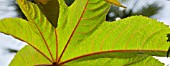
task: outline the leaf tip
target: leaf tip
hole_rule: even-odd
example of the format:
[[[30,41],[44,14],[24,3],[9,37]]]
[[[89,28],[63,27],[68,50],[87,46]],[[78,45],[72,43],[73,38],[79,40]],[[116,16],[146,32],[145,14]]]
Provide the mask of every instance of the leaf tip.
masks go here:
[[[104,0],[107,2],[115,5],[120,7],[127,8],[127,7],[122,5],[118,0]]]
[[[48,4],[46,3],[50,0],[39,0],[37,1],[43,4],[43,5]]]

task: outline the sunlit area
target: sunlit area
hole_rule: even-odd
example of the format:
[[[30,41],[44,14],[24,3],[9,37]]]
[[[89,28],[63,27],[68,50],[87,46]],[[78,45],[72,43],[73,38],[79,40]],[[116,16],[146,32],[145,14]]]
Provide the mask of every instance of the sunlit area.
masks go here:
[[[109,12],[106,17],[106,21],[107,21],[111,22],[116,21],[132,16],[138,15],[142,15],[150,18],[157,19],[159,21],[163,22],[168,25],[170,25],[170,13],[169,15],[170,9],[170,1],[168,0],[119,0],[123,5],[127,7],[127,8],[118,7],[113,5],[110,8]],[[4,33],[0,33],[0,66],[8,66],[11,61],[17,52],[26,45],[27,45],[26,43],[12,37],[13,36],[2,34]],[[0,0],[0,19],[12,17],[20,17],[24,19],[26,19],[16,2],[15,0]],[[163,63],[165,63],[166,66],[169,66],[170,64],[170,58],[164,57],[157,57],[153,56],[157,59]],[[70,6],[74,1],[75,0],[65,0],[68,6]]]

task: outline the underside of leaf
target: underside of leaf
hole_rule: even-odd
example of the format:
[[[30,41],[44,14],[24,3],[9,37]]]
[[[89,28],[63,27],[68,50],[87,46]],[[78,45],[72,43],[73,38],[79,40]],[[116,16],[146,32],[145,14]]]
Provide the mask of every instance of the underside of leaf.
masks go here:
[[[41,11],[46,17],[52,25],[53,25],[56,29],[59,15],[59,4],[58,0],[34,0],[35,3],[36,1],[36,3],[39,7]]]
[[[58,25],[57,27],[50,23],[48,17],[41,12],[37,5],[26,0],[17,0],[21,9],[26,16],[28,21],[24,20],[20,18],[9,18],[0,20],[0,32],[10,35],[22,41],[26,42],[29,46],[24,47],[23,49],[19,51],[9,66],[18,66],[22,64],[24,66],[30,66],[34,65],[41,66],[56,66],[54,65],[60,66],[64,65],[73,66],[96,66],[101,65],[108,66],[112,65],[123,66],[130,66],[128,65],[135,66],[163,66],[163,64],[157,60],[151,56],[161,56],[165,57],[169,55],[168,51],[170,44],[168,41],[167,34],[170,34],[170,27],[156,20],[141,16],[136,16],[130,17],[117,21],[113,22],[109,22],[105,21],[106,15],[109,10],[110,6],[107,2],[112,2],[120,3],[115,0],[76,0],[72,5],[68,7],[63,0],[58,0],[60,5],[60,13],[58,21]],[[44,4],[48,4],[48,0],[39,0]],[[122,6],[119,3],[118,6]]]

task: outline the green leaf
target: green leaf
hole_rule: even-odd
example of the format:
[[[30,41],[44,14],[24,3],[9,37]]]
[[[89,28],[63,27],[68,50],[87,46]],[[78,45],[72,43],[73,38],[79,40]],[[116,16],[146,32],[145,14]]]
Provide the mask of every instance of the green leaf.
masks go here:
[[[57,26],[58,19],[59,15],[59,4],[58,0],[34,0],[37,4],[43,13],[51,23],[56,29]]]
[[[127,8],[121,4],[118,0],[104,0],[107,2],[115,5],[120,7]]]
[[[59,61],[61,57],[64,52],[63,50],[67,48],[68,44],[73,44],[71,43],[77,44],[81,42],[91,35],[94,30],[96,30],[98,27],[99,26],[105,21],[105,17],[108,11],[109,11],[110,5],[104,1],[100,0],[88,0],[80,1],[78,0],[74,2],[71,6],[67,8],[68,7],[62,8],[61,6],[61,10],[65,10],[66,11],[61,11],[61,13],[59,17],[59,24],[57,28],[58,32],[58,37],[59,47],[58,51],[59,55],[61,55],[59,59]],[[76,18],[73,18],[74,17]]]
[[[98,29],[95,30],[90,36],[91,37],[86,37],[86,39],[79,43],[69,43],[69,44],[63,56],[62,57],[61,61],[63,61],[63,63],[68,61],[68,59],[71,60],[75,60],[79,58],[81,58],[87,55],[101,54],[105,55],[105,53],[110,52],[118,54],[117,57],[130,57],[128,56],[133,57],[133,55],[138,54],[146,54],[151,55],[162,56],[166,57],[167,51],[169,47],[170,42],[167,42],[167,38],[166,36],[169,32],[170,34],[170,30],[168,26],[163,24],[163,23],[158,22],[155,20],[140,16],[136,16],[132,17],[117,21],[118,22],[109,23],[111,22],[105,22],[101,25],[100,25]],[[129,53],[131,53],[126,56],[127,52]],[[85,33],[82,34],[85,35]],[[76,35],[78,34],[73,34]],[[75,41],[77,40],[72,40]],[[80,50],[82,51],[77,51]]]
[[[170,44],[167,40],[167,34],[170,34],[170,28],[166,25],[156,20],[141,16],[135,16],[124,19],[114,22],[106,22],[105,19],[107,13],[110,7],[110,4],[103,0],[76,0],[72,5],[68,7],[63,0],[59,0],[60,8],[60,12],[57,29],[55,29],[43,14],[36,4],[34,4],[25,0],[17,0],[20,7],[26,16],[28,21],[24,20],[20,18],[7,18],[0,21],[0,32],[10,35],[27,43],[29,46],[26,47],[19,51],[10,65],[13,66],[22,62],[22,65],[29,66],[35,65],[40,66],[48,66],[75,65],[80,65],[84,66],[91,65],[91,66],[98,65],[103,65],[103,64],[107,66],[112,65],[118,65],[123,66],[121,65],[129,66],[127,65],[142,66],[151,66],[155,64],[162,66],[163,64],[151,56],[161,56],[166,57],[168,49]],[[24,57],[26,51],[28,52],[28,56]],[[37,59],[42,60],[37,62]],[[35,60],[31,58],[36,58]]]
[[[14,59],[12,61],[9,66],[32,66],[42,64],[50,64],[49,60],[40,53],[35,50],[35,49],[30,46],[26,45],[28,46],[26,46],[18,52]]]
[[[52,40],[55,39],[55,37],[48,37],[50,36],[54,36],[52,32],[52,28],[50,31],[51,32],[46,32],[44,33],[48,34],[48,33],[52,35],[48,35],[43,36],[40,34],[38,29],[34,23],[28,22],[20,18],[5,18],[7,19],[0,20],[0,28],[1,28],[0,32],[11,35],[12,36],[25,42],[31,46],[36,50],[46,57],[48,60],[52,62],[51,58],[51,54],[50,56],[49,51],[47,48],[47,46],[50,46],[50,48],[48,49],[55,49],[55,47],[51,47],[52,46],[56,46],[51,44],[46,45],[44,41],[50,42],[54,42],[56,40]],[[51,50],[50,52],[52,52],[52,53],[55,57],[55,50]],[[45,37],[45,39],[41,38],[44,37]],[[48,31],[47,29],[46,31]],[[51,40],[49,40],[50,38]]]
[[[38,7],[38,6],[32,3],[25,0],[17,0],[17,3],[18,1],[20,7],[26,16],[28,20],[28,22],[25,20],[18,18],[10,18],[4,19],[0,21],[0,28],[1,28],[0,32],[11,35],[12,36],[25,42],[31,46],[36,50],[42,54],[44,56],[51,62],[55,61],[56,55],[56,46],[55,48],[56,44],[55,45],[56,41],[56,36],[55,38],[56,34],[55,29],[46,18],[41,12]]]
[[[93,58],[96,56],[89,56],[82,58],[81,58],[77,60],[72,61],[65,64],[67,66],[67,65],[70,66],[116,66],[114,65],[119,66],[164,66],[164,64],[159,62],[158,60],[152,57],[153,56],[141,55],[140,54],[129,58],[115,58],[117,57],[107,58],[108,57],[104,58],[89,59],[87,58]]]
[[[48,58],[51,58],[51,62],[55,61],[56,55],[56,31],[55,29],[43,14],[36,4],[30,2],[26,0],[17,0],[17,2],[18,2],[21,9],[27,18],[29,22],[33,24],[34,26],[33,28],[31,25],[31,28],[35,29],[27,32],[33,32],[37,34],[37,36],[33,34],[31,37],[36,37],[36,40],[39,40],[37,41],[34,40],[33,42],[35,43],[29,43],[30,41],[27,42],[27,43],[32,45],[36,47],[37,49],[42,51],[43,54],[44,52],[45,56],[46,54]],[[22,39],[24,39],[23,37]]]

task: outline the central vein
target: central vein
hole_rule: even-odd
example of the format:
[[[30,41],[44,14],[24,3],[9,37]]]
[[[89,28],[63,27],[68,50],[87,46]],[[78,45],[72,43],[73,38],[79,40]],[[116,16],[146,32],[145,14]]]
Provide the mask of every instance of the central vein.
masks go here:
[[[70,42],[77,28],[80,23],[85,12],[87,7],[88,3],[89,0],[86,2],[86,4],[82,13],[78,21],[78,22],[75,27],[68,40],[60,56],[58,60],[58,63],[60,61],[65,51],[68,46],[68,45]]]

